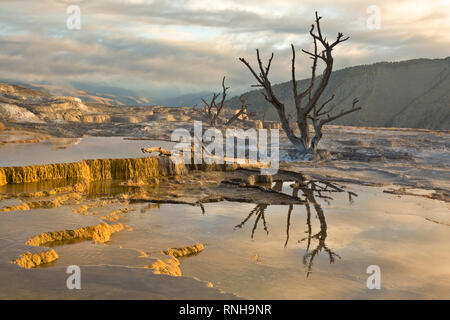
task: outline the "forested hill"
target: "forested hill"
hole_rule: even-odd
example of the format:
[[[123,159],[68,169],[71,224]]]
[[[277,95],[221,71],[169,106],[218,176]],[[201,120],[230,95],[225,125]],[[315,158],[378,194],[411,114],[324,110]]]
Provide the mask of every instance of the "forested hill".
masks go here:
[[[364,65],[346,68],[333,72],[329,84],[322,97],[323,101],[335,93],[335,98],[332,103],[336,104],[335,111],[351,106],[352,101],[355,97],[360,100],[359,105],[364,109],[336,120],[333,124],[361,126],[422,128],[444,130],[450,130],[450,57],[443,59],[418,59],[399,62],[383,62],[370,65]],[[260,114],[265,113],[266,119],[279,120],[275,110],[264,98],[258,90],[254,90],[243,94],[250,105],[250,111],[256,111]],[[277,96],[285,105],[288,113],[293,112],[294,106],[292,95],[292,81],[274,85],[274,91]],[[237,96],[228,101],[228,105],[237,108],[241,105]],[[309,83],[309,79],[299,81],[300,88],[305,88]]]

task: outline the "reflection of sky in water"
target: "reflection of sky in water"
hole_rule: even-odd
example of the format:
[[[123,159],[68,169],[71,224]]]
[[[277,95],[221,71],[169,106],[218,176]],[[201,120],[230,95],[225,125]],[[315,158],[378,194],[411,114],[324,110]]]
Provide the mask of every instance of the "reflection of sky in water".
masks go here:
[[[162,147],[170,150],[173,143],[164,141],[148,140],[126,140],[121,137],[85,137],[81,139],[54,139],[34,144],[7,144],[0,147],[0,166],[11,166],[32,165],[54,163],[63,163],[79,161],[84,159],[146,157],[148,155],[141,153],[141,148],[146,147]],[[64,150],[59,147],[66,147]]]
[[[314,298],[360,298],[383,297],[387,298],[450,297],[450,242],[450,227],[426,221],[422,215],[429,214],[448,221],[448,207],[440,202],[409,197],[396,198],[366,187],[366,192],[360,192],[353,205],[349,205],[347,195],[341,195],[329,205],[323,205],[327,225],[325,243],[326,247],[343,258],[334,257],[334,263],[330,265],[329,254],[323,249],[314,259],[311,274],[306,278],[307,265],[303,264],[308,233],[307,214],[305,206],[294,206],[291,215],[288,245],[285,247],[288,206],[269,206],[264,214],[269,235],[267,235],[260,219],[253,241],[251,235],[256,217],[249,219],[242,229],[233,230],[234,226],[244,219],[255,206],[248,204],[211,204],[206,206],[206,219],[212,227],[206,228],[201,216],[186,217],[175,208],[156,217],[163,228],[172,230],[167,234],[187,234],[202,241],[209,244],[206,251],[195,258],[183,260],[182,267],[185,274],[205,278],[226,290],[248,298]],[[378,292],[368,291],[365,284],[367,267],[372,264],[379,265],[382,271],[382,291]],[[319,220],[312,208],[311,227],[313,237],[311,241],[310,252],[319,245],[319,237],[314,238],[321,230]],[[425,203],[432,212],[423,210],[416,202]],[[257,263],[250,258],[257,253],[261,261]]]
[[[316,196],[317,206],[310,202],[309,226],[307,208],[303,205],[293,205],[288,226],[289,206],[269,206],[255,211],[256,204],[224,202],[205,204],[205,215],[195,206],[165,204],[158,209],[140,211],[148,204],[138,204],[121,222],[135,229],[114,234],[109,245],[94,245],[90,241],[55,247],[60,256],[56,264],[48,268],[24,272],[31,286],[39,284],[44,274],[61,273],[66,265],[98,266],[102,281],[86,291],[101,296],[100,289],[108,291],[110,295],[124,298],[143,283],[157,281],[145,269],[138,269],[149,263],[139,256],[141,251],[149,252],[151,256],[163,249],[189,245],[199,241],[207,246],[198,256],[181,258],[181,268],[185,276],[212,282],[215,287],[245,298],[292,299],[349,298],[450,298],[450,226],[449,210],[447,203],[418,197],[404,196],[400,197],[383,193],[381,188],[352,186],[350,190],[358,194],[350,204],[347,193],[333,193],[333,199],[321,199]],[[0,239],[6,244],[1,246],[0,278],[13,280],[19,271],[5,262],[31,248],[22,244],[31,236],[41,232],[74,228],[98,223],[95,216],[74,215],[69,207],[42,209],[18,213],[3,213],[0,217]],[[366,270],[369,265],[380,265],[382,290],[373,292],[366,288]],[[112,273],[105,265],[133,267],[130,272]],[[119,208],[119,203],[98,209],[98,216]],[[177,289],[189,293],[193,283],[186,284],[179,278]],[[41,284],[43,296],[58,289],[51,284]],[[311,253],[321,245],[322,250],[315,255],[311,265],[311,273],[307,276]],[[7,284],[11,295],[21,295],[14,284]],[[326,248],[333,253],[334,261],[331,265]],[[290,184],[284,184],[283,191],[288,193]],[[241,228],[234,228],[247,218]],[[256,253],[259,257],[258,262],[252,258]],[[163,282],[158,290],[165,291]],[[192,291],[192,299],[199,291]],[[290,239],[285,246],[288,231]],[[309,238],[310,250],[306,251]],[[169,293],[167,298],[175,297]]]

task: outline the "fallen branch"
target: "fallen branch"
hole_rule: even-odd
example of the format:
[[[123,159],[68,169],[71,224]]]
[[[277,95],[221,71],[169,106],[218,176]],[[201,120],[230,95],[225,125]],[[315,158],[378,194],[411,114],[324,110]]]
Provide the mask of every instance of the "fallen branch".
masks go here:
[[[141,148],[141,151],[144,153],[149,153],[149,154],[157,152],[159,155],[170,156],[173,154],[169,151],[160,147],[153,147],[151,148]]]

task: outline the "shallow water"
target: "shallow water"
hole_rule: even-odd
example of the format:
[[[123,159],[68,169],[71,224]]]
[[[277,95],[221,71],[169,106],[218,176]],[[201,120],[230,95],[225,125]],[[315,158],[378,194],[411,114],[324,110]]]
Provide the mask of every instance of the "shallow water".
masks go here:
[[[168,141],[152,140],[129,140],[123,137],[96,137],[86,136],[86,137],[74,139],[60,138],[54,138],[37,143],[31,144],[10,144],[0,145],[0,167],[5,166],[15,166],[36,165],[54,163],[62,163],[75,162],[87,159],[112,158],[131,158],[146,157],[149,155],[141,153],[141,148],[160,147],[170,150],[174,143]]]
[[[226,202],[204,204],[205,213],[199,207],[180,204],[163,204],[158,208],[146,210],[148,203],[130,204],[120,201],[94,208],[84,215],[73,212],[80,205],[66,205],[56,208],[25,211],[0,212],[0,298],[88,298],[193,299],[242,297],[248,299],[329,299],[402,298],[413,299],[450,298],[450,210],[448,203],[416,196],[400,196],[384,193],[382,187],[365,187],[349,184],[344,192],[321,193],[307,189],[293,190],[291,181],[283,184],[273,184],[273,188],[288,194],[295,192],[308,202],[303,205],[268,206],[248,203]],[[126,140],[120,137],[86,137],[80,140],[62,139],[48,140],[34,144],[6,144],[0,147],[0,166],[40,164],[77,161],[94,158],[114,158],[145,157],[140,148],[157,146],[170,149],[172,142],[141,140]],[[119,222],[128,226],[124,231],[114,234],[108,244],[95,244],[91,241],[79,241],[51,246],[60,254],[57,261],[35,269],[25,270],[9,262],[27,251],[40,252],[49,248],[28,246],[24,244],[30,237],[44,232],[78,228],[102,223],[101,217],[121,208],[129,208],[129,212],[120,216]],[[145,267],[161,256],[160,251],[168,248],[189,246],[197,242],[205,243],[205,250],[197,255],[180,259],[183,277],[179,278],[155,274]],[[97,200],[116,198],[122,193],[130,192],[134,188],[119,186],[117,181],[93,182],[82,204]],[[0,187],[0,193],[15,195],[24,192],[34,192],[63,186],[67,182],[53,181],[46,183],[7,185]],[[70,265],[79,265],[82,271],[82,290],[76,292],[66,288],[66,268]],[[366,283],[368,277],[367,268],[375,264],[381,268],[381,290],[368,290]],[[0,198],[0,208],[20,204],[19,198]],[[437,176],[448,184],[445,160]],[[415,194],[429,194],[422,189],[416,189]],[[375,164],[370,162],[370,170],[376,170]],[[207,282],[212,282],[215,289],[208,288]],[[351,165],[352,172],[358,166]],[[404,171],[401,165],[396,171]],[[365,173],[361,179],[369,179]],[[354,193],[350,198],[348,190]]]
[[[99,217],[124,206],[121,202],[95,209],[89,216],[76,215],[68,205],[58,208],[0,213],[0,279],[6,289],[1,295],[7,298],[31,297],[42,298],[52,297],[139,298],[222,297],[216,292],[212,296],[204,283],[187,279],[193,278],[212,283],[214,287],[246,299],[288,299],[441,298],[450,298],[450,220],[448,204],[441,201],[409,196],[397,196],[384,193],[382,188],[349,185],[347,190],[357,194],[350,202],[348,192],[331,193],[332,199],[318,197],[317,193],[311,194],[317,202],[309,201],[308,205],[274,206],[229,202],[205,204],[205,214],[197,206],[166,204],[151,210],[143,210],[148,204],[128,205],[132,210],[118,221],[132,228],[113,235],[109,244],[95,244],[89,241],[53,246],[61,258],[45,268],[24,270],[8,262],[27,250],[34,252],[45,249],[23,245],[27,239],[38,233],[76,228],[99,223]],[[201,241],[207,248],[197,255],[180,259],[183,278],[155,275],[144,266],[163,249],[192,245]],[[65,288],[65,267],[78,264],[84,273],[82,294],[76,295]],[[369,265],[378,265],[381,269],[381,290],[369,290],[366,285],[368,275],[366,271]],[[292,194],[291,183],[283,183],[282,191]],[[140,257],[144,250],[150,258]],[[6,205],[6,199],[0,205]]]
[[[114,241],[125,243],[129,241],[141,249],[151,246],[155,249],[199,241],[206,244],[206,250],[193,258],[184,258],[181,263],[184,274],[212,282],[217,287],[248,299],[281,299],[418,298],[450,298],[450,222],[448,206],[438,201],[419,201],[411,197],[396,198],[385,194],[378,188],[362,188],[354,186],[359,196],[353,203],[348,203],[348,195],[342,194],[329,203],[321,202],[320,207],[311,204],[309,216],[305,206],[293,206],[288,224],[289,206],[260,206],[241,228],[235,228],[259,205],[236,203],[205,204],[206,214],[202,215],[198,208],[192,207],[181,208],[177,205],[166,205],[143,216],[138,214],[130,218],[129,225],[136,225],[135,234],[118,234]],[[377,265],[381,268],[382,290],[368,290],[366,284],[367,277],[366,270],[369,265]],[[425,219],[429,218],[448,225],[440,224]]]

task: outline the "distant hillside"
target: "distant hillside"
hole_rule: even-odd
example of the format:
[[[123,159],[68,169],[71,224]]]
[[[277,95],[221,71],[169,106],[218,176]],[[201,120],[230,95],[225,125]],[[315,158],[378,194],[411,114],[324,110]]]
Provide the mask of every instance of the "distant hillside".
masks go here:
[[[347,68],[333,72],[328,86],[322,98],[326,99],[334,93],[335,97],[333,102],[336,106],[335,111],[351,106],[352,99],[356,97],[360,100],[359,105],[364,108],[360,111],[356,112],[336,120],[333,124],[382,127],[399,127],[422,128],[442,130],[450,130],[450,57],[443,59],[418,59],[392,63],[384,62]],[[249,111],[256,111],[261,117],[265,111],[266,119],[279,120],[275,110],[264,98],[258,89],[244,94],[250,106]],[[294,111],[294,105],[292,95],[292,81],[274,85],[275,94],[285,105],[288,113]],[[241,105],[237,96],[227,101],[229,106],[237,108]],[[300,88],[305,88],[309,83],[309,79],[298,81]]]
[[[80,121],[87,120],[87,116],[91,118],[98,114],[99,110],[85,104],[77,97],[51,95],[45,92],[23,86],[0,83],[0,118],[3,122],[32,123],[44,123],[47,121]]]
[[[99,103],[120,106],[141,106],[154,104],[149,99],[131,90],[108,86],[96,86],[94,85],[75,82],[70,85],[64,85],[41,83],[31,83],[19,81],[4,80],[0,80],[2,82],[25,87],[31,89],[42,91],[52,95],[76,97],[87,103]]]
[[[206,101],[210,100],[213,94],[209,92],[201,92],[203,93],[198,93],[186,94],[175,97],[163,99],[157,103],[168,107],[183,107],[185,106],[192,107],[196,105],[198,106],[202,106],[203,105],[202,98],[206,100]]]

